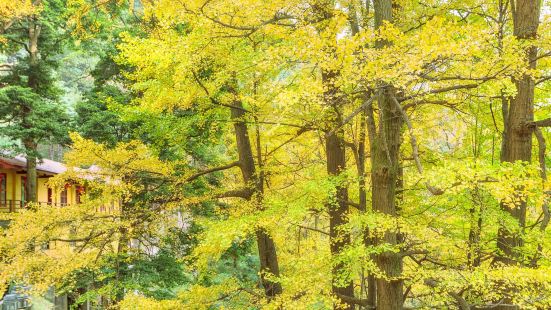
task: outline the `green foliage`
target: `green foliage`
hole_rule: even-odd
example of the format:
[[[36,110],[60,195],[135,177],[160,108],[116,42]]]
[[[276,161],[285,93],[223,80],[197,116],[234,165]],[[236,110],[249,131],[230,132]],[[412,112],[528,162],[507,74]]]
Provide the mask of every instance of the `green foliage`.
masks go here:
[[[52,101],[42,97],[28,87],[16,86],[9,86],[0,89],[0,113],[3,117],[1,121],[5,124],[2,128],[2,134],[14,141],[21,141],[25,139],[31,139],[36,142],[50,141],[54,141],[58,143],[66,143],[68,139],[67,132],[67,126],[69,122],[69,118],[64,108]],[[10,146],[18,150],[18,144]]]

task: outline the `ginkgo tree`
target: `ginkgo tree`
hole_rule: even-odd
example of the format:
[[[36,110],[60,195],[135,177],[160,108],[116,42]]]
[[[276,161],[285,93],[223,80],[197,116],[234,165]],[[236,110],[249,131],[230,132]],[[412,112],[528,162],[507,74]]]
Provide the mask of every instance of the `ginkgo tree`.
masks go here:
[[[549,20],[541,13],[547,3],[535,0],[503,1],[294,0],[254,1],[196,0],[183,2],[169,1],[143,2],[137,10],[142,29],[122,33],[116,60],[124,70],[124,83],[116,85],[132,99],[121,102],[107,96],[104,104],[125,121],[138,123],[135,135],[108,146],[73,134],[73,149],[65,158],[72,169],[51,181],[81,180],[90,184],[89,200],[52,218],[42,209],[32,209],[16,216],[6,235],[28,246],[0,243],[8,254],[0,269],[8,277],[33,284],[37,289],[63,285],[71,288],[70,278],[87,270],[93,273],[107,266],[119,266],[142,251],[131,240],[161,240],[178,214],[187,214],[185,221],[200,229],[181,231],[197,242],[179,254],[182,261],[172,261],[191,275],[167,300],[140,287],[132,293],[117,288],[119,277],[106,278],[97,294],[110,297],[110,303],[125,309],[234,308],[299,309],[508,308],[545,309],[551,305],[549,270],[547,147]],[[46,253],[29,250],[28,244],[50,241],[63,244],[77,241],[77,250],[60,246]],[[103,215],[97,207],[114,197],[122,202],[115,215]],[[73,22],[76,26],[93,4],[75,4]],[[41,280],[35,264],[58,271]],[[227,259],[233,260],[231,272],[225,271]],[[71,261],[61,268],[51,267],[63,261]],[[30,225],[27,234],[17,233]]]

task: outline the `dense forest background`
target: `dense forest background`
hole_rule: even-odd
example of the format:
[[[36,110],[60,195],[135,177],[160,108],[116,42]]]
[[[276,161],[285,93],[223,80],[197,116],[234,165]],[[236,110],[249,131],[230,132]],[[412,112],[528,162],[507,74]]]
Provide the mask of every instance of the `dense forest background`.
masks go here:
[[[551,248],[548,167],[551,161],[547,144],[551,137],[551,6],[547,0],[188,0],[119,1],[115,0],[0,0],[0,145],[3,157],[22,153],[27,159],[27,180],[36,179],[36,166],[44,157],[65,162],[69,169],[48,181],[59,188],[71,181],[86,185],[86,197],[81,204],[64,207],[36,206],[36,184],[29,180],[28,208],[16,214],[0,214],[11,223],[0,231],[0,290],[10,283],[28,284],[37,295],[54,287],[57,294],[67,294],[72,308],[175,309],[551,309]],[[117,212],[105,212],[102,206],[119,201]]]

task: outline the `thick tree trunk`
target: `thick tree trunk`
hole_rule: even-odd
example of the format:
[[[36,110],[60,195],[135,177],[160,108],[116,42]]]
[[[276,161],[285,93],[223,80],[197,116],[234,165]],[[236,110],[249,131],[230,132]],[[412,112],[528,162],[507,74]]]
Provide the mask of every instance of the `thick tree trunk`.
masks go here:
[[[508,105],[504,103],[503,113],[504,119],[504,141],[502,145],[502,161],[509,162],[514,162],[518,161],[531,162],[533,129],[526,123],[534,120],[534,91],[535,83],[532,77],[527,74],[521,77],[512,79],[517,89],[517,93],[510,101]],[[511,2],[514,26],[514,35],[520,40],[536,38],[539,21],[540,9],[539,0],[518,0]],[[498,261],[508,264],[521,263],[519,255],[515,253],[517,248],[523,245],[522,235],[514,232],[518,229],[501,225],[498,232],[497,245],[500,251]],[[525,228],[526,220],[526,202],[519,194],[520,202],[513,207],[502,204],[502,209],[509,213],[516,220],[521,231]],[[526,68],[535,69],[537,56],[537,49],[534,45],[526,49]]]
[[[24,141],[24,144],[26,152],[26,167],[27,171],[26,176],[26,191],[25,202],[37,202],[37,157],[36,159],[37,146],[35,142],[30,139]]]
[[[372,183],[372,207],[374,211],[397,218],[397,186],[400,181],[401,174],[399,153],[401,144],[401,132],[403,121],[401,112],[394,102],[396,94],[393,86],[381,83],[378,95],[379,119],[378,132],[372,135],[371,146],[372,151],[371,158],[372,169],[371,173]],[[403,264],[401,254],[388,251],[377,255],[375,261],[384,276],[376,279],[377,293],[377,310],[383,310],[403,309],[403,285],[402,274]],[[379,29],[385,21],[392,22],[392,0],[374,0],[375,18],[375,28]],[[400,237],[397,226],[394,230],[385,231],[383,238],[376,240],[378,244],[387,244],[394,246],[400,244]],[[388,42],[381,41],[376,43],[378,48],[383,48]]]
[[[244,182],[246,186],[252,188],[252,199],[257,203],[258,208],[262,209],[262,204],[263,186],[261,178],[257,174],[248,129],[245,120],[245,111],[242,104],[239,100],[235,100],[231,109],[231,118],[234,124],[234,130],[237,144],[237,148],[241,170]],[[257,243],[260,261],[260,274],[262,283],[267,297],[273,297],[281,293],[282,289],[279,283],[268,280],[265,274],[271,274],[275,276],[279,276],[279,269],[275,244],[272,238],[268,235],[264,229],[258,228],[256,234]]]
[[[379,95],[379,108],[381,112],[379,123],[379,130],[373,143],[372,163],[372,203],[374,211],[393,217],[397,217],[397,185],[399,181],[400,168],[399,153],[401,138],[402,116],[393,103],[394,90],[392,86],[384,86]],[[403,299],[403,282],[401,278],[402,268],[402,259],[401,254],[389,251],[377,255],[375,261],[384,276],[376,279],[377,293],[377,310],[402,309]],[[385,231],[384,238],[376,240],[378,244],[388,244],[392,246],[399,244],[399,235],[397,226],[395,231]]]

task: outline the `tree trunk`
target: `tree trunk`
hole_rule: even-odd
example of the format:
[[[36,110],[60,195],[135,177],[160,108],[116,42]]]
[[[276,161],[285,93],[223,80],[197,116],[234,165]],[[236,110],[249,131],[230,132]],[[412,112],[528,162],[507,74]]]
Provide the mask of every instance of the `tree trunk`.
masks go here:
[[[87,310],[87,305],[88,301],[79,303],[77,303],[78,298],[86,293],[86,289],[84,288],[80,288],[80,287],[75,290],[77,291],[67,294],[67,305],[69,309]]]
[[[38,64],[39,60],[38,47],[38,40],[41,30],[41,26],[34,22],[34,17],[31,17],[31,20],[28,33],[29,35],[29,42],[28,46],[29,54],[29,62],[28,87],[32,89],[35,93],[39,89]],[[26,182],[26,189],[27,191],[26,202],[37,202],[37,172],[36,168],[37,164],[37,143],[32,138],[28,137],[23,142],[26,152],[27,167]],[[27,129],[31,129],[34,125],[28,121],[27,118],[32,112],[29,107],[24,107],[25,116],[23,126]]]
[[[362,111],[360,122],[360,127],[357,154],[357,170],[358,174],[359,210],[364,213],[368,211],[367,208],[366,172],[366,139],[368,123],[367,118],[373,115],[372,106],[370,105]],[[352,37],[358,34],[360,30],[360,25],[358,19],[358,14],[355,3],[349,3],[349,19]],[[368,274],[367,279],[366,292],[368,305],[375,306],[376,302],[376,282],[373,274]],[[364,237],[364,242],[367,248],[373,244],[373,240],[369,236],[369,230],[366,229]],[[365,276],[362,271],[362,292],[365,285]],[[369,0],[366,4],[367,11],[369,11]],[[363,100],[370,100],[366,95]],[[364,20],[365,16],[362,16],[362,20]]]
[[[532,77],[527,74],[519,78],[513,78],[518,93],[510,100],[509,105],[503,108],[504,120],[504,143],[502,143],[502,161],[509,162],[514,162],[518,161],[531,162],[533,129],[525,124],[534,120],[534,91],[535,83]],[[539,0],[518,0],[511,2],[511,10],[513,15],[514,35],[521,40],[536,38],[539,21],[540,9]],[[507,264],[521,263],[519,255],[515,253],[517,248],[523,245],[523,239],[521,234],[515,233],[515,229],[501,225],[498,231],[497,244],[500,251],[497,260]],[[525,228],[526,220],[526,202],[521,195],[519,187],[519,194],[520,201],[512,208],[502,203],[502,209],[508,213],[516,220],[521,231]],[[529,46],[526,50],[526,69],[532,69],[536,68],[537,54],[537,47]]]
[[[381,112],[379,119],[379,131],[373,142],[372,165],[372,200],[373,210],[394,217],[398,216],[396,203],[397,197],[396,187],[399,181],[400,166],[399,157],[399,152],[401,141],[401,133],[402,121],[401,114],[395,107],[390,96],[394,96],[394,90],[392,86],[385,86],[381,91],[379,99],[379,108]],[[403,282],[400,277],[402,272],[402,259],[400,254],[388,251],[377,255],[375,259],[377,266],[386,277],[376,278],[377,294],[377,310],[402,309],[403,300]],[[377,239],[377,244],[388,244],[392,246],[399,244],[399,235],[396,227],[396,231],[385,231],[383,239]]]
[[[360,129],[358,151],[358,173],[359,179],[358,183],[359,189],[359,209],[363,212],[367,212],[367,200],[366,177],[366,156],[365,151],[366,147],[365,145],[366,139],[367,123],[366,119],[368,116],[368,112],[364,110],[361,116],[360,125]],[[367,274],[367,303],[372,306],[376,306],[376,281],[373,273]],[[366,229],[364,237],[364,242],[367,247],[373,245],[373,241],[368,231],[370,230]],[[368,108],[372,116],[372,107]]]
[[[480,240],[482,227],[482,220],[483,202],[478,187],[476,187],[471,194],[472,196],[472,200],[474,205],[469,209],[470,217],[470,224],[467,257],[468,264],[470,268],[475,268],[480,266],[482,257]]]
[[[28,47],[30,68],[29,69],[28,86],[35,91],[37,90],[39,86],[38,84],[39,78],[37,75],[38,71],[36,70],[38,65],[39,59],[39,50],[38,46],[39,38],[41,31],[41,26],[35,22],[34,17],[32,17],[29,27],[29,42]]]
[[[26,176],[26,190],[27,192],[25,197],[26,203],[31,202],[37,202],[37,157],[36,159],[37,146],[35,142],[30,139],[26,139],[24,142],[26,153],[26,167],[27,171]]]
[[[263,184],[261,178],[257,175],[254,160],[253,153],[248,130],[245,120],[245,111],[240,100],[234,100],[231,110],[231,118],[234,124],[234,130],[237,144],[237,148],[241,171],[245,185],[252,188],[252,195],[251,199],[254,199],[259,209],[262,209]],[[266,274],[271,274],[275,276],[279,276],[279,269],[276,250],[274,241],[263,228],[257,228],[256,235],[260,261],[260,274],[265,293],[268,298],[276,296],[282,292],[281,284],[267,279]]]
[[[333,257],[339,255],[350,242],[350,234],[340,231],[340,227],[346,223],[346,214],[348,210],[348,190],[345,181],[337,179],[341,174],[346,168],[345,143],[343,137],[344,133],[342,129],[334,130],[341,127],[342,120],[338,95],[339,91],[335,84],[338,73],[334,71],[322,70],[322,79],[325,89],[324,94],[324,103],[329,107],[330,113],[328,117],[330,125],[327,132],[325,145],[326,151],[326,167],[328,175],[336,179],[335,192],[335,196],[327,204],[330,225],[329,229],[330,245],[330,250]],[[337,297],[344,296],[354,297],[354,290],[352,281],[347,281],[344,283],[338,280],[341,276],[344,265],[339,263],[334,265],[332,271],[332,291]],[[341,304],[345,305],[344,309],[354,309],[354,305],[341,300]]]
[[[376,133],[376,127],[375,123],[373,105],[368,105],[365,112],[366,116],[366,124],[369,140],[371,157],[375,153]],[[375,277],[372,272],[368,277],[368,290],[367,299],[369,304],[375,306],[377,303],[377,283]],[[370,246],[375,245],[375,241],[373,237],[370,236],[369,231],[366,231],[365,242],[366,246]],[[371,259],[375,260],[375,258],[372,254]],[[373,212],[373,201],[371,207]],[[373,161],[372,157],[370,161]]]
[[[401,113],[394,103],[396,92],[393,86],[381,83],[378,95],[379,119],[378,132],[369,135],[372,137],[371,146],[372,151],[371,158],[372,169],[371,173],[372,183],[372,207],[374,211],[397,218],[397,186],[400,181],[400,161],[399,154],[401,143],[401,130],[403,122]],[[375,262],[385,277],[376,278],[377,294],[377,310],[383,310],[403,309],[403,280],[401,279],[403,264],[400,253],[388,251],[376,255]],[[374,4],[375,16],[375,28],[379,29],[385,21],[392,22],[392,0],[375,0]],[[394,247],[400,243],[400,237],[397,226],[394,230],[385,231],[382,239],[376,240],[378,244],[388,244]],[[380,40],[375,46],[382,48],[389,43]]]

